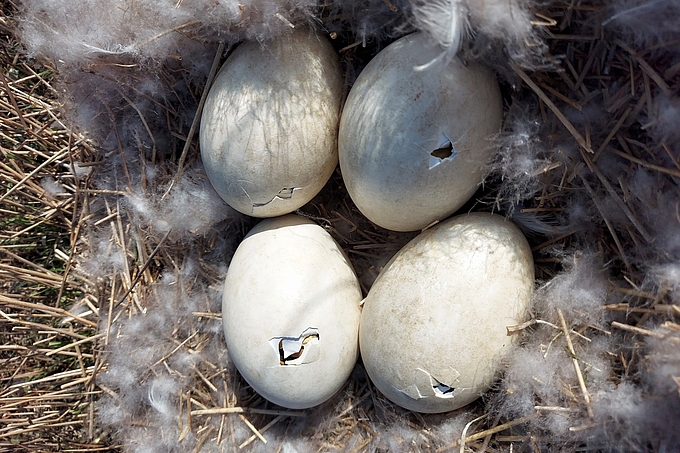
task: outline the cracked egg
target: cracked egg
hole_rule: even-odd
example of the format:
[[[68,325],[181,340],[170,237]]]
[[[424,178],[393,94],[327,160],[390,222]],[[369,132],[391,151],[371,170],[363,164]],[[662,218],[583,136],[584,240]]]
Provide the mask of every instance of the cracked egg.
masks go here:
[[[424,35],[416,33],[397,40],[378,54],[360,74],[350,92],[343,110],[339,133],[339,160],[344,182],[353,201],[366,217],[382,227],[397,231],[414,231],[447,217],[460,208],[474,193],[481,182],[494,150],[490,139],[501,131],[502,105],[500,89],[493,72],[477,64],[465,64],[456,56],[449,62],[439,61],[442,50],[428,45]]]
[[[384,268],[370,290],[363,307],[360,329],[360,352],[368,375],[377,388],[394,403],[413,411],[431,413],[451,411],[471,403],[489,388],[512,346],[514,337],[508,335],[507,327],[522,323],[527,318],[534,281],[534,267],[531,251],[525,237],[515,225],[499,216],[483,212],[455,217],[425,231],[400,250]]]
[[[200,135],[201,154],[206,173],[217,192],[231,207],[245,214],[257,217],[273,217],[293,212],[313,198],[329,179],[337,164],[337,134],[342,84],[338,58],[330,43],[322,36],[308,30],[300,30],[268,42],[263,48],[258,42],[248,42],[241,45],[231,54],[217,75],[207,97],[201,120]]]
[[[225,338],[230,357],[245,380],[263,397],[281,406],[296,409],[313,407],[332,397],[342,386],[351,372],[357,359],[361,293],[357,278],[347,258],[339,246],[325,230],[311,221],[295,215],[261,221],[246,237],[236,250],[228,270],[224,286],[222,313]]]

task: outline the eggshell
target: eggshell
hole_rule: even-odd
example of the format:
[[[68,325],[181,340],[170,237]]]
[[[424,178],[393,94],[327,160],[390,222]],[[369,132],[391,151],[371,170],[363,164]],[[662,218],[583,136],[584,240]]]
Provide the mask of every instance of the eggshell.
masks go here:
[[[223,297],[223,324],[228,353],[242,376],[263,397],[281,406],[297,409],[312,407],[330,398],[342,387],[357,361],[361,292],[355,273],[340,247],[324,229],[309,220],[293,215],[262,221],[246,237],[235,252],[226,276]]]
[[[339,133],[339,161],[344,181],[351,198],[363,214],[373,222],[385,228],[397,231],[410,231],[420,229],[455,212],[473,195],[482,180],[485,168],[495,151],[489,139],[500,131],[502,119],[502,103],[500,90],[493,72],[472,62],[466,66],[456,57],[447,64],[434,63],[425,69],[415,68],[429,63],[441,55],[441,49],[429,46],[424,35],[416,33],[397,40],[378,54],[364,69],[351,89],[343,110]]]
[[[337,138],[342,82],[338,58],[330,43],[323,37],[303,29],[266,43],[264,49],[258,42],[248,42],[239,46],[228,59],[218,74],[208,94],[202,116],[200,132],[201,156],[208,176],[215,189],[228,204],[242,213],[258,217],[272,217],[292,212],[311,200],[325,184],[337,165]]]
[[[401,249],[385,267],[371,288],[364,304],[360,329],[360,351],[368,375],[378,389],[394,403],[413,411],[432,413],[450,411],[472,402],[490,387],[503,359],[511,349],[514,337],[508,336],[506,327],[522,323],[527,318],[534,278],[533,261],[528,243],[518,228],[502,217],[484,213],[476,213],[453,218],[425,231]]]

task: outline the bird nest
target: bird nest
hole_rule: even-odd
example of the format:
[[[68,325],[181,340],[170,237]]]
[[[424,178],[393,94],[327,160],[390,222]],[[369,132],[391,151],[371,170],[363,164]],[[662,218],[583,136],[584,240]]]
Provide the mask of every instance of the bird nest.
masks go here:
[[[222,337],[220,288],[233,250],[256,221],[229,209],[212,190],[201,167],[196,131],[206,89],[225,55],[240,39],[265,39],[298,22],[314,26],[332,39],[344,66],[346,95],[360,69],[385,45],[416,27],[428,29],[417,2],[354,2],[292,7],[290,14],[265,3],[240,4],[227,25],[188,19],[116,47],[80,42],[64,49],[64,60],[52,58],[45,29],[60,43],[68,38],[63,29],[81,30],[95,12],[84,6],[75,24],[63,23],[68,2],[47,12],[37,0],[2,5],[0,96],[1,203],[0,260],[0,451],[239,451],[499,451],[612,450],[669,451],[680,442],[676,426],[680,420],[680,190],[680,35],[676,32],[680,11],[672,2],[501,2],[529,15],[527,33],[508,30],[505,44],[489,22],[470,20],[480,31],[466,41],[460,58],[482,61],[498,72],[505,101],[505,128],[495,140],[499,150],[482,186],[463,210],[502,213],[522,228],[533,249],[537,280],[531,320],[507,330],[519,340],[492,390],[470,406],[447,414],[423,415],[395,407],[376,390],[359,362],[342,391],[328,402],[309,410],[287,410],[269,403],[253,391],[232,366]],[[350,200],[338,169],[318,196],[298,211],[330,232],[351,258],[365,294],[388,259],[417,234],[386,231],[365,219]],[[181,0],[165,8],[192,8]],[[86,59],[72,57],[87,44]],[[172,46],[159,44],[172,35]]]

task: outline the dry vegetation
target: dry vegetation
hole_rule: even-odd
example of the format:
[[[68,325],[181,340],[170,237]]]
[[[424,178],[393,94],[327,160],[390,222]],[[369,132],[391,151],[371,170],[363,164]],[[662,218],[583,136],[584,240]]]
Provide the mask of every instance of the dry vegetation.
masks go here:
[[[0,234],[0,377],[2,383],[0,401],[0,451],[16,451],[18,444],[35,450],[52,451],[61,448],[91,448],[94,423],[93,402],[99,392],[94,383],[95,370],[101,366],[96,357],[98,298],[86,289],[92,283],[73,274],[71,262],[83,232],[80,227],[88,211],[88,171],[76,172],[73,167],[92,160],[96,153],[80,135],[73,134],[62,122],[54,88],[50,85],[56,72],[51,68],[28,60],[21,55],[20,46],[13,33],[12,15],[15,11],[11,4],[3,6],[0,28],[2,72],[0,76],[0,151],[0,180],[2,184],[0,216],[2,227]],[[73,306],[86,307],[77,317],[65,309]]]
[[[117,390],[99,383],[97,376],[106,370],[105,355],[113,322],[151,309],[144,300],[163,270],[178,272],[188,251],[168,233],[161,234],[133,223],[116,203],[117,193],[94,189],[90,183],[104,155],[64,124],[53,83],[55,69],[24,57],[12,29],[15,9],[10,2],[1,7],[0,36],[2,42],[0,82],[0,224],[0,451],[119,451],[117,434],[98,428],[96,403],[104,393],[115,400]],[[575,191],[587,194],[601,216],[590,221],[596,228],[588,233],[613,274],[611,290],[617,302],[600,307],[610,330],[626,331],[627,350],[612,352],[612,382],[618,382],[646,365],[642,346],[647,336],[674,343],[680,333],[680,307],[670,298],[673,288],[650,284],[643,270],[644,253],[655,240],[654,219],[644,219],[644,203],[654,203],[654,198],[634,197],[628,175],[641,166],[673,190],[680,175],[680,158],[662,136],[649,136],[659,118],[654,96],[676,96],[680,89],[680,65],[670,66],[662,49],[635,49],[619,40],[604,40],[601,28],[587,20],[594,7],[564,5],[545,11],[537,20],[547,33],[551,54],[557,56],[558,70],[532,72],[514,65],[510,68],[523,85],[521,97],[538,97],[541,117],[557,143],[567,135],[577,153],[543,162],[540,195],[524,203],[524,213],[538,213],[548,224],[562,213]],[[566,407],[537,407],[536,414],[503,421],[477,404],[470,411],[479,416],[463,431],[463,442],[443,443],[430,428],[444,416],[426,417],[397,410],[379,395],[358,368],[335,407],[324,407],[316,411],[281,411],[251,392],[227,365],[219,363],[196,363],[187,387],[172,401],[180,407],[179,441],[190,436],[194,450],[235,436],[235,425],[246,426],[253,434],[239,445],[240,449],[263,441],[272,427],[290,426],[297,434],[311,432],[322,450],[344,446],[353,435],[362,439],[352,450],[366,450],[378,436],[373,424],[399,418],[422,435],[418,449],[438,451],[508,451],[512,445],[535,451],[550,441],[531,421],[550,411],[581,411],[589,415],[591,398],[578,352],[588,348],[587,335],[603,330],[588,323],[568,325],[560,311],[554,319],[540,320],[555,325],[556,338],[570,353],[578,388],[564,388]],[[413,235],[394,234],[375,228],[362,219],[343,190],[341,178],[336,174],[323,192],[303,211],[332,232],[353,259],[365,290],[378,273],[376,265]],[[170,370],[169,358],[180,350],[198,354],[210,345],[211,336],[201,329],[221,316],[206,301],[204,310],[193,311],[194,322],[169,332],[177,347],[150,363],[145,378],[156,373],[156,367]],[[124,249],[125,268],[103,280],[78,271],[77,258],[88,253],[90,230],[108,230],[111,244]],[[539,278],[546,281],[562,269],[555,250],[568,250],[584,236],[584,231],[570,230],[532,238]],[[626,160],[628,167],[617,173],[600,169],[598,164],[609,152]],[[220,271],[208,262],[200,262],[198,271],[209,287],[219,286]],[[327,412],[321,429],[299,428],[294,420],[315,417]],[[235,238],[243,234],[253,222],[240,218],[227,225]],[[494,180],[478,198],[492,199],[503,182]],[[207,234],[197,243],[206,250],[219,238]],[[620,218],[611,218],[611,206],[601,205],[606,198],[620,208]],[[651,318],[662,327],[654,331],[643,327]],[[589,430],[588,423],[568,428],[575,433]],[[477,209],[494,210],[493,203],[479,203]],[[195,147],[187,147],[189,161],[196,158]],[[145,424],[143,416],[130,423]],[[200,99],[202,89],[196,88],[195,99]],[[218,388],[224,399],[215,400]]]

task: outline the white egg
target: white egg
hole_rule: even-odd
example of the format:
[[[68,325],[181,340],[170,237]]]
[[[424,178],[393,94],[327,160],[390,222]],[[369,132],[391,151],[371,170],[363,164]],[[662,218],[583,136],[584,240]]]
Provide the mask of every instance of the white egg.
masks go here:
[[[482,180],[485,168],[494,153],[490,139],[501,130],[502,104],[499,86],[492,71],[475,64],[465,65],[456,57],[447,64],[433,63],[424,69],[416,67],[428,64],[441,55],[441,49],[429,46],[425,35],[418,33],[402,38],[381,51],[364,69],[351,89],[342,114],[339,135],[339,160],[343,178],[350,196],[361,212],[373,222],[385,228],[397,231],[410,231],[420,229],[455,212],[473,195]]]
[[[528,243],[518,228],[500,216],[482,213],[457,216],[425,231],[401,249],[385,267],[371,288],[364,304],[360,328],[360,351],[368,375],[377,388],[394,403],[413,411],[432,413],[450,411],[461,407],[473,401],[489,388],[512,346],[514,337],[509,336],[506,327],[522,323],[527,318],[534,281],[533,259]]]
[[[303,30],[280,37],[262,46],[255,41],[240,45],[227,60],[217,76],[207,97],[201,120],[200,139],[202,159],[208,176],[215,189],[226,202],[240,212],[257,217],[273,217],[294,211],[312,199],[329,179],[337,164],[337,138],[342,82],[338,58],[330,43],[322,36]]]
[[[326,401],[339,390],[347,379],[357,360],[361,294],[357,278],[346,256],[330,235],[322,228],[309,220],[293,215],[262,221],[250,232],[239,246],[230,264],[224,286],[222,314],[226,344],[231,358],[244,379],[263,397],[281,406],[297,409],[312,407]]]

